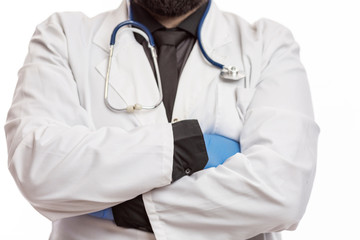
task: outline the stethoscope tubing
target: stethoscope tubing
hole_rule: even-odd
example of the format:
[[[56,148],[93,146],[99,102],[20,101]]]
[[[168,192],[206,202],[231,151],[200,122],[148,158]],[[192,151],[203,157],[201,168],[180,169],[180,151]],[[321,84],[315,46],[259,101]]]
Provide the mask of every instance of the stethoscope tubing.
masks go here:
[[[129,25],[137,27],[144,31],[148,37],[149,41],[148,41],[151,46],[155,47],[155,42],[153,37],[151,33],[148,28],[144,25],[131,19],[130,19],[119,24],[115,27],[112,33],[110,41],[110,46],[111,46],[115,45],[116,39],[116,37],[118,30],[125,26]]]
[[[198,44],[203,56],[205,57],[208,62],[217,67],[221,69],[225,68],[224,67],[224,65],[219,63],[215,61],[211,58],[210,57],[205,50],[202,43],[202,37],[201,35],[203,24],[207,16],[210,9],[212,0],[208,0],[208,3],[205,11],[199,23],[197,31]]]
[[[140,23],[133,20],[133,18],[130,1],[128,0],[128,8],[129,19],[117,25],[114,29],[111,35],[110,42],[110,49],[107,72],[105,82],[105,89],[104,98],[106,106],[111,110],[115,112],[121,112],[125,111],[129,112],[133,112],[136,110],[147,109],[149,110],[157,108],[162,102],[163,98],[160,74],[157,59],[156,48],[154,39],[151,33],[148,28],[144,25]],[[148,42],[148,46],[151,52],[152,57],[156,74],[156,78],[159,90],[159,100],[152,106],[148,106],[142,105],[137,103],[133,105],[129,105],[125,108],[116,108],[111,105],[108,98],[109,83],[114,46],[116,42],[116,38],[117,34],[120,29],[136,32],[143,36]],[[207,6],[198,26],[197,31],[198,44],[204,58],[211,64],[221,70],[220,76],[225,79],[232,80],[238,80],[245,77],[244,73],[239,71],[236,67],[232,66],[225,66],[213,60],[206,52],[202,43],[202,38],[201,34],[203,25],[208,14],[213,0],[208,0]],[[122,28],[126,26],[132,26],[129,28]]]

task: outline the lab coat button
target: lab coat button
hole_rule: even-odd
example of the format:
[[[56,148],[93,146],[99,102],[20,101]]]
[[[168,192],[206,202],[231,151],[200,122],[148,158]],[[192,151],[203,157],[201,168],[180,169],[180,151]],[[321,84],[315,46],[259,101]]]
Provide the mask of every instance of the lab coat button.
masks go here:
[[[186,176],[187,175],[190,175],[191,171],[190,167],[189,169],[188,167],[185,171]]]

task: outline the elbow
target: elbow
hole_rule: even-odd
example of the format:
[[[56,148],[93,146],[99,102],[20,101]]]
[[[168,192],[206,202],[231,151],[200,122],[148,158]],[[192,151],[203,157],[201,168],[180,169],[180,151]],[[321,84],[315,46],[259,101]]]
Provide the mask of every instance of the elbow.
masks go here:
[[[288,175],[280,174],[282,179],[277,178],[275,182],[267,186],[266,196],[269,209],[268,215],[270,215],[267,221],[272,223],[267,230],[269,232],[276,232],[286,230],[295,230],[305,213],[311,194],[315,172],[315,164],[311,164],[311,167],[299,169],[298,167],[296,171],[289,171],[293,173],[291,174],[287,171]]]
[[[304,214],[305,213],[306,203],[305,203],[298,201],[294,201],[290,203],[289,202],[285,203],[284,203],[275,218],[277,223],[275,228],[270,231],[274,232],[272,231],[294,230],[296,229]]]
[[[277,210],[273,213],[274,219],[273,223],[275,223],[272,229],[268,229],[272,232],[287,230],[295,230],[305,213],[307,205],[309,200],[311,187],[307,188],[301,188],[301,191],[294,191],[290,192],[282,193],[282,198],[281,196],[275,204],[278,206],[273,209]]]
[[[278,225],[281,228],[277,231],[288,230],[295,230],[305,213],[310,198],[316,171],[316,158],[314,156],[307,158],[310,161],[289,161],[289,166],[296,167],[294,168],[287,167],[286,169],[292,169],[292,171],[289,170],[280,174],[282,176],[282,180],[278,179],[276,182],[280,185],[278,185],[272,189],[278,194],[275,194],[278,206],[279,212],[278,214],[275,213],[278,219]]]
[[[34,209],[49,220],[53,221],[57,220],[64,217],[61,216],[61,212],[57,212],[53,201],[45,194],[41,193],[41,187],[37,187],[33,182],[25,182],[21,180],[17,177],[13,175],[13,176],[18,187],[20,191],[24,197],[31,205]]]
[[[23,171],[26,167],[26,161],[18,162],[14,158],[14,160],[9,161],[9,170],[13,177],[20,191],[26,200],[41,214],[47,218],[52,221],[55,220],[54,215],[51,210],[52,208],[52,199],[54,196],[49,195],[49,185],[46,181],[41,174],[32,174],[35,172],[29,171]]]

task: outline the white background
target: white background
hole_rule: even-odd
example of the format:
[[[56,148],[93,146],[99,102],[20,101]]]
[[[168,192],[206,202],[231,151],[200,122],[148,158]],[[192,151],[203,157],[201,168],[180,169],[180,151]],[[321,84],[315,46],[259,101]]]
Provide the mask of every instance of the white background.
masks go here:
[[[301,47],[301,58],[307,70],[312,91],[316,119],[322,130],[320,134],[317,175],[312,196],[303,220],[295,232],[287,232],[283,235],[285,240],[317,240],[360,239],[358,232],[359,225],[360,181],[360,158],[358,153],[360,148],[360,79],[359,75],[360,65],[360,15],[357,0],[218,0],[217,3],[222,9],[234,12],[251,22],[263,17],[277,21],[290,28]],[[62,0],[56,1],[34,0],[14,0],[12,1],[2,1],[0,9],[0,68],[1,72],[0,89],[0,124],[4,124],[17,79],[17,71],[21,66],[27,51],[27,46],[36,25],[55,11],[81,11],[91,16],[116,7],[120,4],[120,0],[87,1],[83,0]],[[35,211],[20,194],[7,168],[7,155],[4,133],[0,138],[0,194],[0,239],[48,239],[51,226],[50,222]]]

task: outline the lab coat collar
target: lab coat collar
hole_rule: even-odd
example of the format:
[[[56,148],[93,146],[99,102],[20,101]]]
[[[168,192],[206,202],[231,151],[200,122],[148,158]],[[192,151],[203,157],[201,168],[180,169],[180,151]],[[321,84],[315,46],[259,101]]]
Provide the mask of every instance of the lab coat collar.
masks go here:
[[[124,0],[118,8],[114,10],[109,12],[108,16],[107,16],[95,35],[93,42],[95,44],[107,52],[109,52],[110,44],[110,38],[114,28],[120,23],[129,19],[126,0]]]

